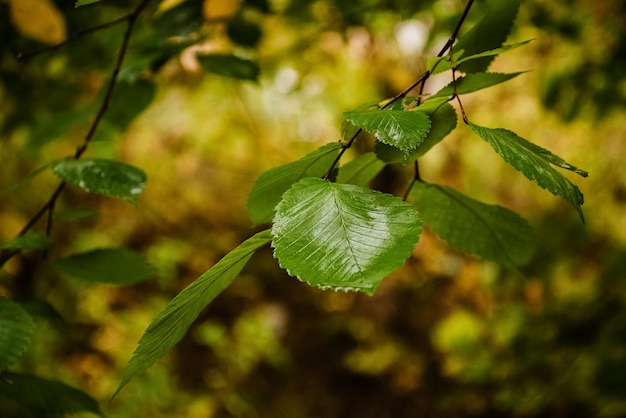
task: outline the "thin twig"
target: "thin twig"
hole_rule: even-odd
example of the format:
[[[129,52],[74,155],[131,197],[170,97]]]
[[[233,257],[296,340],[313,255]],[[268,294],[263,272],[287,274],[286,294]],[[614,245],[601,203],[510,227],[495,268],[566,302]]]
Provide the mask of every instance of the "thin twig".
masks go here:
[[[142,0],[140,4],[129,14],[121,18],[107,24],[108,25],[116,24],[126,20],[127,26],[112,74],[102,103],[82,143],[77,149],[73,156],[74,159],[78,159],[84,154],[107,110],[123,63],[127,52],[134,26],[138,17],[151,0]],[[46,202],[21,230],[17,237],[24,235],[35,226],[38,221],[47,213],[46,234],[50,235],[52,227],[53,214],[53,210],[58,199],[67,184],[65,182],[61,182]],[[0,267],[14,256],[19,254],[20,250],[3,250],[0,254]],[[101,26],[88,29],[82,32],[83,35],[103,28],[103,24]],[[66,41],[60,45],[68,44]],[[54,47],[46,50],[55,49]]]

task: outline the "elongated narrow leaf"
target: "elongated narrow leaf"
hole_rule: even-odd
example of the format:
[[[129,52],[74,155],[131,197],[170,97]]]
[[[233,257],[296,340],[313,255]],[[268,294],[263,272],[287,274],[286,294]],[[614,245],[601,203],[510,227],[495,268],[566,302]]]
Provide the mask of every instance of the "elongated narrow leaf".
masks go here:
[[[260,68],[255,62],[232,55],[226,54],[212,54],[208,55],[202,55],[198,56],[198,60],[204,70],[222,76],[238,79],[255,81],[258,79],[260,72]]]
[[[47,237],[42,233],[29,233],[23,236],[17,237],[2,245],[1,248],[6,249],[18,250],[27,249],[44,249],[49,247],[51,243],[48,237]]]
[[[464,55],[469,56],[495,49],[501,47],[510,32],[518,12],[522,0],[486,0],[487,12],[481,21],[474,26],[470,31],[460,37],[454,49],[464,50]],[[466,62],[459,66],[459,70],[468,73],[485,72],[493,59],[493,55]]]
[[[439,100],[437,99],[429,99],[420,106],[429,115],[431,122],[431,128],[425,140],[413,151],[409,157],[397,149],[388,145],[378,142],[375,149],[378,158],[388,163],[401,163],[405,164],[417,160],[448,135],[457,126],[457,117],[455,109],[448,103],[444,101],[435,106],[431,105]]]
[[[149,279],[154,276],[154,268],[140,255],[130,250],[118,248],[106,248],[93,250],[83,253],[73,255],[66,258],[55,260],[53,264],[56,268],[64,273],[79,279],[90,282],[96,282],[121,285],[132,285]]]
[[[467,56],[462,56],[459,60],[455,61],[457,65],[461,64],[468,61],[480,58],[489,57],[494,57],[500,54],[517,48],[527,44],[533,40],[527,40],[521,42],[502,46],[498,48],[493,49],[479,53]]]
[[[40,417],[63,416],[83,412],[89,412],[99,416],[103,416],[97,401],[84,392],[60,382],[41,378],[33,375],[4,372],[2,377],[11,383],[0,382],[0,395],[13,400],[34,412],[38,413]]]
[[[456,94],[461,95],[474,92],[503,83],[523,73],[522,71],[517,73],[475,73],[457,78],[456,83]],[[433,98],[444,97],[451,97],[454,93],[454,81],[440,90],[432,96]]]
[[[138,197],[144,189],[147,178],[143,171],[133,166],[115,160],[99,159],[84,159],[80,160],[66,159],[55,164],[53,168],[54,173],[62,180],[89,192],[95,193],[136,203]]]
[[[340,168],[337,178],[337,183],[346,183],[364,187],[387,165],[377,157],[375,153],[371,152],[361,155]]]
[[[344,113],[344,118],[354,125],[359,127],[375,135],[380,142],[396,147],[408,155],[420,145],[426,137],[430,129],[430,121],[427,115],[420,111],[386,110],[368,110],[366,111],[354,111]]]
[[[407,259],[419,238],[421,231],[421,222],[418,215],[409,204],[394,196],[347,184],[339,184],[314,178],[306,178],[297,183],[286,192],[278,206],[272,230],[274,253],[280,264],[291,275],[311,285],[326,289],[362,291],[371,295],[384,277],[390,274]]]
[[[535,247],[535,236],[533,231],[526,221],[517,214],[501,206],[485,204],[462,194],[450,187],[418,182],[411,191],[414,204],[419,211],[425,224],[453,248],[463,252],[496,262],[511,269],[529,262]]]
[[[430,73],[434,75],[451,69],[452,68],[449,53],[441,57],[435,57],[428,59],[427,64],[427,68]],[[458,61],[465,51],[461,50],[455,49],[453,53],[453,59],[455,63]]]
[[[26,350],[29,347],[35,326],[34,322],[30,315],[18,304],[1,296],[0,299],[0,371],[4,370],[15,362]]]
[[[296,161],[273,168],[261,174],[255,183],[248,197],[247,206],[250,218],[254,224],[260,224],[270,222],[274,215],[276,206],[280,200],[283,193],[299,180],[306,177],[316,177],[320,178],[327,172],[342,146],[339,142],[327,144]]]
[[[123,375],[122,380],[114,396],[134,377],[147,369],[163,356],[177,343],[181,340],[195,319],[206,306],[230,284],[243,268],[255,251],[271,241],[271,235],[269,229],[258,233],[244,242],[228,254],[170,301],[161,313],[156,316],[143,335]]]
[[[587,173],[569,164],[559,157],[547,150],[522,138],[510,131],[503,129],[495,129],[478,126],[470,122],[469,125],[474,132],[491,145],[498,154],[508,163],[521,172],[528,178],[557,196],[561,197],[570,203],[578,212],[584,222],[581,206],[584,201],[583,195],[577,187],[551,166],[554,165],[572,171],[586,178]]]

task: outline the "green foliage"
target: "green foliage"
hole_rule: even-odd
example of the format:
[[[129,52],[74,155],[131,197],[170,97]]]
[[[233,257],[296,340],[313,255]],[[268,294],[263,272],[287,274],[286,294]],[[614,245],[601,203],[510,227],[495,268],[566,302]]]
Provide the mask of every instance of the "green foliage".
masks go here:
[[[54,164],[53,169],[54,173],[62,180],[85,191],[125,200],[132,203],[136,203],[139,194],[143,191],[147,178],[143,171],[135,167],[118,161],[101,159],[65,159]]]
[[[266,230],[257,234],[245,241],[227,255],[170,301],[163,311],[156,316],[144,333],[124,373],[116,394],[138,374],[144,371],[162,357],[177,343],[181,340],[193,322],[203,309],[234,280],[257,249],[269,243],[271,239],[270,232]]]
[[[341,183],[352,184],[357,186],[366,187],[369,182],[376,177],[386,164],[378,158],[376,154],[371,151],[360,156],[341,167],[337,176],[337,183]]]
[[[53,264],[59,270],[64,273],[79,279],[89,282],[96,282],[120,285],[132,285],[150,279],[154,274],[154,270],[152,266],[146,262],[142,256],[130,250],[115,248],[104,248],[90,251],[55,260]]]
[[[555,195],[561,197],[570,203],[577,211],[581,219],[584,219],[581,207],[584,201],[583,196],[578,187],[553,168],[553,165],[572,171],[586,178],[587,173],[567,163],[563,159],[507,130],[487,128],[470,123],[468,124],[476,134],[489,143],[500,156],[508,163],[521,172],[528,178],[532,180]]]
[[[291,275],[314,286],[337,290],[357,290],[372,295],[380,281],[398,267],[407,259],[418,240],[421,229],[421,221],[410,205],[395,197],[348,184],[338,184],[316,178],[306,178],[297,183],[286,192],[278,206],[272,229],[274,253],[280,264]]]
[[[488,205],[464,195],[449,187],[425,183],[417,182],[413,188],[412,195],[416,206],[425,224],[452,247],[460,251],[494,261],[502,265],[513,269],[530,261],[535,244],[535,237],[532,229],[525,220],[515,213],[505,208],[495,205]]]
[[[507,81],[523,73],[513,73],[509,74],[497,73],[473,73],[457,78],[456,82],[452,82],[437,92],[431,97],[451,97],[454,93],[461,95],[471,93],[490,87],[494,86]]]
[[[33,320],[27,312],[18,304],[3,297],[0,297],[0,372],[6,369],[14,363],[28,348],[34,331],[35,325]]]
[[[45,249],[49,247],[51,243],[48,237],[41,233],[29,233],[22,236],[17,237],[3,244],[0,248],[7,249]]]
[[[207,55],[202,55],[198,56],[198,60],[204,69],[208,72],[222,76],[236,79],[257,81],[260,73],[260,68],[255,62],[234,55],[224,54],[211,54]]]

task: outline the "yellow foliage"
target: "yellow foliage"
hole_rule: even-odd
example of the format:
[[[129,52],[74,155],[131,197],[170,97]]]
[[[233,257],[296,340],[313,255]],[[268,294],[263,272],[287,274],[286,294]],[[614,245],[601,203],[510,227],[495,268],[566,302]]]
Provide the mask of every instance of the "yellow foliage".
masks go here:
[[[56,7],[51,0],[10,0],[10,7],[11,19],[17,30],[24,36],[45,44],[54,44],[62,42],[66,39],[66,26],[63,16]]]
[[[203,6],[203,12],[204,16],[207,20],[220,19],[225,19],[230,18],[236,14],[240,7],[240,0],[205,0]]]

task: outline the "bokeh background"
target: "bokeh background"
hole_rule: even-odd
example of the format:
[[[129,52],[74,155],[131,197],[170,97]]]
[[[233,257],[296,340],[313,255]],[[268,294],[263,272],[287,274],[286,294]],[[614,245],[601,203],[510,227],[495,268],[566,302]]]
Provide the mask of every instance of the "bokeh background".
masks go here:
[[[584,226],[572,208],[514,171],[463,125],[419,161],[422,175],[426,181],[449,185],[484,202],[503,205],[522,214],[536,230],[538,246],[534,260],[517,275],[495,265],[454,252],[426,230],[409,261],[383,283],[374,296],[320,291],[289,277],[277,267],[269,248],[258,252],[233,284],[210,305],[169,355],[131,383],[110,403],[126,364],[148,323],[175,295],[256,230],[247,217],[246,197],[259,173],[341,138],[342,113],[364,103],[391,97],[417,79],[448,38],[466,3],[458,0],[285,0],[232,2],[187,0],[189,7],[172,26],[155,27],[147,16],[140,20],[109,115],[87,153],[91,157],[116,158],[145,170],[149,180],[137,206],[67,188],[58,204],[57,212],[84,208],[84,219],[54,223],[50,259],[101,247],[126,247],[141,253],[155,268],[154,279],[130,287],[88,283],[58,273],[36,252],[23,252],[0,271],[0,293],[14,298],[47,300],[60,317],[38,318],[34,343],[15,369],[62,381],[90,393],[110,417],[244,417],[248,418],[349,417],[626,417],[626,173],[623,162],[626,152],[626,3],[620,0],[524,0],[509,41],[535,40],[496,59],[492,71],[529,71],[507,83],[465,97],[464,106],[471,120],[484,126],[508,128],[591,173],[587,179],[572,178],[586,196]],[[30,22],[19,21],[14,0],[0,3],[0,243],[13,238],[52,193],[58,181],[49,170],[28,176],[49,162],[73,154],[89,127],[112,69],[124,27],[114,27],[85,36],[63,48],[18,61],[14,56],[131,12],[132,2],[110,0],[74,9],[74,2],[50,2],[59,15],[33,8]],[[194,56],[198,52],[234,52],[259,63],[258,82],[237,80],[202,70]],[[402,167],[387,167],[372,186],[401,194],[413,172]],[[174,35],[194,40],[162,56],[163,42]],[[369,151],[372,144],[366,137],[347,156]],[[450,80],[447,74],[429,80],[431,92]],[[465,26],[466,30],[479,17],[482,5],[478,1]],[[162,10],[182,2],[162,1]]]

